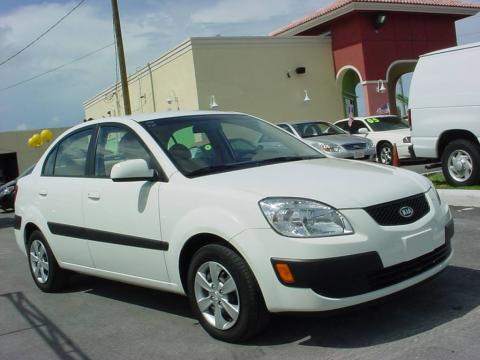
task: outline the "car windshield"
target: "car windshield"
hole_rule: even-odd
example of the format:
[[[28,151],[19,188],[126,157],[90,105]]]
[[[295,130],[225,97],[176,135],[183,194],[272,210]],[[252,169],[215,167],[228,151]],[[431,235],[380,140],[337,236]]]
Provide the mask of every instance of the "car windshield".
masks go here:
[[[283,162],[303,160],[324,157],[322,154],[271,124],[246,115],[236,114],[215,114],[211,115],[204,115],[186,116],[146,121],[142,124],[158,143],[176,166],[184,175],[191,177]],[[261,141],[268,138],[268,142]]]
[[[325,122],[311,122],[307,123],[300,123],[292,125],[300,136],[303,138],[307,138],[321,136],[332,135],[345,134],[347,133],[335,125]]]
[[[369,124],[373,131],[386,131],[393,130],[406,129],[410,127],[407,122],[401,118],[396,116],[390,116],[386,117],[371,117],[364,120]]]

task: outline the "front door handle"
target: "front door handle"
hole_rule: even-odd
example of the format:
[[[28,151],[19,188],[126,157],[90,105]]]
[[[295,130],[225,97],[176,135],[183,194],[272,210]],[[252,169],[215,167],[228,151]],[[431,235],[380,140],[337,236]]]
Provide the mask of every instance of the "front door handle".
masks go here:
[[[89,192],[87,196],[88,196],[89,199],[94,200],[99,200],[100,198],[100,194],[98,193],[93,192]]]
[[[38,194],[43,197],[46,197],[48,193],[47,194],[47,190],[42,189],[41,191],[40,189]]]

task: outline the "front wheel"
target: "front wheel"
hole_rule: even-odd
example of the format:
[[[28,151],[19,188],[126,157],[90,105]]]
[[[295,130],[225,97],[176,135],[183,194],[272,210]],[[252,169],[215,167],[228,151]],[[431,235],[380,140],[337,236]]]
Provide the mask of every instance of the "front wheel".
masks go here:
[[[478,183],[480,176],[480,150],[478,145],[468,140],[455,140],[448,145],[443,152],[442,157],[442,168],[445,179],[451,186],[469,186]]]
[[[243,341],[255,335],[263,329],[268,320],[268,315],[261,292],[251,271],[244,259],[231,249],[217,244],[212,244],[203,247],[196,252],[189,267],[187,290],[189,301],[194,312],[203,328],[213,337],[223,341],[232,342]]]
[[[386,165],[390,165],[392,164],[393,154],[393,148],[391,144],[389,143],[384,143],[379,146],[378,151],[377,157],[379,162]]]

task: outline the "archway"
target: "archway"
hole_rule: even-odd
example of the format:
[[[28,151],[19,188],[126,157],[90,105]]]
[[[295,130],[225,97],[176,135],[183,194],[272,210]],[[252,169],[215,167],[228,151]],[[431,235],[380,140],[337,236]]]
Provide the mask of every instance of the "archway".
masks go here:
[[[386,74],[387,85],[389,104],[390,113],[405,116],[408,106],[409,80],[407,84],[404,81],[406,77],[402,75],[408,74],[413,72],[417,63],[417,60],[399,60],[392,63],[389,67]],[[400,110],[397,106],[398,101],[402,105]],[[404,95],[403,96],[403,100],[399,100],[402,96],[398,97],[398,94]]]
[[[345,117],[348,117],[352,109],[354,116],[358,116],[359,114],[364,112],[365,105],[364,104],[364,98],[362,92],[362,88],[361,84],[362,82],[361,75],[357,69],[352,66],[346,66],[339,70],[337,77],[337,85],[341,90],[342,97],[343,101],[344,113]]]

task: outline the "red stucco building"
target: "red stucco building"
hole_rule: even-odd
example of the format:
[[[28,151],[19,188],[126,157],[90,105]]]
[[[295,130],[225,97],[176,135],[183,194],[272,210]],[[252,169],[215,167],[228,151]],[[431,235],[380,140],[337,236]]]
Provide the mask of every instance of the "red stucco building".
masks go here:
[[[395,97],[395,89],[397,81],[401,75],[413,71],[418,58],[422,54],[456,45],[455,21],[475,14],[480,11],[480,4],[469,3],[459,0],[338,0],[333,3],[287,25],[271,33],[270,36],[323,36],[331,39],[337,85],[341,87],[345,104],[352,102],[356,105],[355,87],[360,83],[363,88],[366,113],[373,114],[388,107],[391,113],[397,113]],[[385,88],[383,92],[382,82]]]

